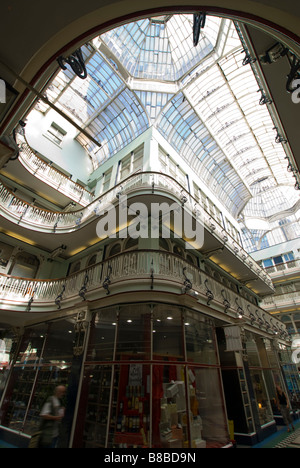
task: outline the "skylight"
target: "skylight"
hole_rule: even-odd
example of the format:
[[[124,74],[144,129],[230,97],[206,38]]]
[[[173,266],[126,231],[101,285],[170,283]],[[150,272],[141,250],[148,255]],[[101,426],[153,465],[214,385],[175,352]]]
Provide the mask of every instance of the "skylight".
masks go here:
[[[165,139],[187,162],[204,183],[213,191],[235,218],[247,207],[247,216],[256,203],[246,204],[258,194],[275,187],[294,187],[293,175],[288,172],[284,146],[275,142],[274,124],[267,105],[260,105],[259,87],[250,65],[243,65],[245,51],[233,22],[215,17],[208,17],[197,47],[192,46],[193,15],[170,15],[145,19],[120,26],[96,38],[81,47],[89,76],[83,81],[68,70],[60,71],[47,91],[47,97],[90,133],[101,145],[100,149],[81,132],[77,135],[77,139],[91,155],[95,169],[105,160],[115,154],[152,126],[156,128]],[[40,110],[47,112],[47,106],[40,102]]]

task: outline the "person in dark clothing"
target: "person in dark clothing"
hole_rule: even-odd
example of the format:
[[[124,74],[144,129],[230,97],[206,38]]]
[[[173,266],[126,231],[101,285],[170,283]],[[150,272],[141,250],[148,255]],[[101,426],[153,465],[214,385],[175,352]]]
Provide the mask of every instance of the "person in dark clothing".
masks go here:
[[[61,400],[65,394],[66,388],[63,386],[59,386],[55,388],[54,396],[49,397],[47,401],[43,407],[40,415],[42,420],[41,431],[41,435],[39,447],[42,448],[56,448],[59,434],[59,426],[62,419],[64,415],[64,409],[61,404]]]
[[[292,430],[295,430],[290,412],[290,406],[289,401],[285,393],[279,385],[276,386],[277,396],[277,405],[283,417],[284,422],[287,427],[288,432],[290,432],[290,426],[291,424]]]

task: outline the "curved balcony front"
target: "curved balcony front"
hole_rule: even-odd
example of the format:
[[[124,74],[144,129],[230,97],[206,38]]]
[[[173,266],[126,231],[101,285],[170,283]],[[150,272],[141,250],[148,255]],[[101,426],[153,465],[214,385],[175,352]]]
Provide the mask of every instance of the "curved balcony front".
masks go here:
[[[83,304],[91,303],[96,307],[98,303],[103,306],[117,300],[123,296],[129,298],[131,293],[138,300],[153,298],[153,293],[158,300],[163,297],[174,303],[188,304],[205,311],[219,319],[229,323],[237,323],[249,328],[260,329],[262,333],[268,336],[276,334],[280,337],[286,339],[287,335],[284,325],[265,311],[229,288],[224,284],[217,281],[208,274],[179,256],[169,252],[152,250],[136,250],[119,254],[93,266],[64,278],[50,280],[42,280],[19,278],[1,274],[0,283],[1,308],[7,312],[11,310],[22,313],[27,312],[29,317],[57,311],[61,309],[66,311],[71,310]]]
[[[212,217],[196,199],[189,194],[175,179],[168,175],[156,172],[139,172],[130,176],[105,193],[96,200],[81,210],[70,212],[55,212],[31,205],[17,197],[6,187],[0,183],[0,205],[1,213],[7,220],[32,231],[32,239],[35,233],[56,234],[63,234],[67,235],[88,227],[91,236],[91,223],[95,223],[94,230],[99,219],[99,213],[104,211],[108,206],[118,206],[120,194],[125,195],[130,199],[139,196],[141,200],[148,204],[151,199],[160,200],[171,200],[176,201],[186,209],[204,228],[204,242],[201,249],[207,256],[213,256],[214,262],[220,265],[227,264],[231,274],[251,287],[259,294],[271,294],[274,290],[271,279],[262,267],[258,265],[217,220]],[[68,244],[67,238],[63,238],[64,244]]]
[[[94,199],[93,194],[80,184],[72,180],[68,176],[40,158],[30,146],[25,135],[17,134],[16,138],[20,150],[18,159],[23,167],[40,181],[49,186],[52,191],[54,190],[59,192],[72,201],[84,207],[90,204]],[[15,164],[14,166],[14,172],[15,170]]]

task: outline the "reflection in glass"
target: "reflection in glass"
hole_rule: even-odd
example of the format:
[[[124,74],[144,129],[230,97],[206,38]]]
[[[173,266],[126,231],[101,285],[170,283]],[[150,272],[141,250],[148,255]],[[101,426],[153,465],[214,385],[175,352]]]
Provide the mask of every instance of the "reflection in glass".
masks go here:
[[[120,307],[119,313],[118,330],[116,353],[116,359],[119,360],[133,359],[137,360],[146,359],[150,359],[151,349],[151,308],[147,305],[132,305],[128,306]]]
[[[115,336],[117,324],[117,312],[115,308],[111,309],[106,309],[95,314],[91,323],[90,338],[87,354],[87,361],[112,361],[114,356]]]
[[[85,408],[85,416],[83,440],[83,447],[86,448],[106,447],[106,438],[107,426],[109,415],[109,410],[111,387],[112,367],[110,366],[90,365],[85,367],[84,380],[84,384],[81,402],[81,409]]]
[[[112,394],[112,401],[107,447],[128,448],[146,448],[150,446],[150,366],[142,364],[138,362],[132,362],[134,363],[115,366],[114,380]]]
[[[273,415],[270,403],[265,384],[262,371],[260,370],[250,370],[250,374],[251,376],[255,394],[258,410],[260,424],[263,425],[273,420]]]
[[[217,448],[222,446],[227,443],[228,434],[227,423],[221,389],[220,375],[218,369],[202,369],[189,367],[188,371],[189,383],[190,406],[192,414],[191,427],[192,443],[192,447],[199,448],[207,447],[212,448]]]
[[[154,359],[162,360],[170,358],[173,360],[178,360],[180,361],[184,359],[183,336],[181,310],[171,306],[159,305],[154,307],[153,316],[153,355]]]
[[[169,362],[164,365],[161,364],[153,366],[152,405],[152,421],[153,447],[161,447],[166,449],[181,448],[187,448],[189,444],[188,426],[186,406],[186,390],[184,374],[184,367],[174,365]]]
[[[212,325],[203,317],[198,314],[191,312],[187,312],[185,317],[184,324],[186,346],[187,358],[188,361],[196,362],[206,364],[216,364],[217,362],[216,347]]]

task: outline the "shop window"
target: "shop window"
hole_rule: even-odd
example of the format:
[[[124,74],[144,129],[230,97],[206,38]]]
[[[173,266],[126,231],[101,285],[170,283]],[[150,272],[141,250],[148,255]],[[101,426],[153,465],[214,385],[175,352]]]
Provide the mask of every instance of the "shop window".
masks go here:
[[[283,259],[281,255],[280,256],[274,257],[273,260],[275,265],[281,264],[283,263]]]
[[[150,359],[151,347],[151,311],[149,306],[135,306],[127,306],[121,307],[119,312],[118,331],[116,353],[116,360],[125,360],[132,359],[139,360]]]
[[[77,426],[76,428],[78,432],[75,435],[75,449],[77,446],[76,441],[79,436],[79,446],[83,448],[101,448],[106,447],[107,441],[107,426],[109,419],[109,414],[110,400],[113,371],[112,366],[98,365],[85,365],[83,384],[81,395],[80,407],[85,409],[84,428],[84,433],[79,433]],[[114,416],[112,416],[111,423],[115,424]],[[117,388],[117,382],[114,386],[113,391]],[[113,400],[113,405],[116,405],[116,400]],[[82,415],[84,414],[82,410]]]
[[[117,325],[117,313],[115,309],[106,309],[95,314],[91,325],[90,338],[87,354],[87,361],[112,361],[114,357],[115,336]]]
[[[187,312],[184,321],[184,326],[186,346],[187,360],[194,363],[211,364],[217,364],[217,360],[215,340],[212,325],[208,323],[198,314],[190,312]]]
[[[191,448],[219,448],[225,445],[228,440],[228,436],[227,421],[224,404],[222,396],[222,386],[220,376],[217,369],[209,369],[189,367],[188,370],[190,407],[192,414],[190,423],[191,427]]]
[[[162,360],[166,359],[173,360],[184,360],[183,339],[183,332],[181,315],[180,310],[171,307],[163,306],[158,306],[154,308],[153,319],[153,349],[154,359]]]
[[[264,376],[262,370],[252,369],[251,368],[250,372],[257,404],[259,419],[261,425],[267,424],[273,420],[273,414],[270,403],[266,388]]]
[[[56,385],[66,385],[70,374],[73,356],[74,324],[74,319],[70,317],[66,320],[60,320],[51,324],[47,323],[26,329],[20,347],[5,396],[6,403],[2,408],[2,415],[1,424],[12,429],[21,431],[30,435],[38,430],[40,422],[40,412],[43,405],[49,396],[53,394]]]
[[[150,365],[135,362],[121,365],[115,367],[114,378],[113,401],[113,405],[111,414],[107,447],[130,448],[149,448],[151,445],[150,420],[150,388],[151,374]]]

